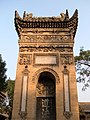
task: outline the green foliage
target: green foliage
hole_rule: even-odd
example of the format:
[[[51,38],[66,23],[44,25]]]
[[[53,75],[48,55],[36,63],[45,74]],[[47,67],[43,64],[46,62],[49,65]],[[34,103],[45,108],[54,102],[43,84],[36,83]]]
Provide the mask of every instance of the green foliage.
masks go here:
[[[11,116],[12,112],[13,101],[14,89],[14,85],[15,81],[14,80],[10,80],[10,77],[6,82],[6,88],[4,92],[5,92],[7,97],[8,97],[9,103],[10,104],[2,106],[2,113],[4,111],[8,114],[9,118],[7,119],[11,120]]]
[[[7,77],[5,73],[6,73],[7,69],[5,68],[6,66],[6,62],[2,60],[2,57],[0,53],[0,91],[3,91],[6,95],[7,96],[8,96],[9,101],[9,105],[3,105],[3,102],[5,101],[2,101],[0,106],[1,110],[0,112],[4,113],[5,111],[9,116],[9,120],[11,119],[12,108],[13,102],[14,87],[14,83],[15,81],[8,79],[10,80],[6,80]]]
[[[88,50],[84,51],[84,49],[80,49],[80,51],[79,56],[75,56],[76,69],[77,73],[77,82],[83,83],[83,87],[82,90],[85,91],[90,85],[90,50]]]
[[[10,80],[10,77],[6,82],[7,86],[6,89],[7,95],[8,93],[9,103],[9,107],[8,105],[7,110],[9,114],[9,120],[11,120],[12,109],[13,103],[13,99],[14,91],[14,87],[15,81],[14,80]]]
[[[2,60],[2,57],[0,53],[0,91],[3,91],[4,90],[6,86],[5,81],[7,77],[5,73],[6,73],[7,69],[5,68],[6,64],[6,62]]]
[[[10,80],[10,79],[6,81],[6,86],[7,84],[5,92],[6,91],[7,92],[9,99],[10,103],[10,107],[12,107],[13,100],[14,90],[14,85],[15,81],[14,80]]]

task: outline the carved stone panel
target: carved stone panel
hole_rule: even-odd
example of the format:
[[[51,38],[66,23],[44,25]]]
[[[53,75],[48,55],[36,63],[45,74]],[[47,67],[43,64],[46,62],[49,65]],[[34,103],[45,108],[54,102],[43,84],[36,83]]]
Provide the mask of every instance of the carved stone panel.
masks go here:
[[[41,45],[37,47],[35,46],[22,46],[19,48],[20,52],[72,52],[73,50],[73,48],[71,47],[61,47],[57,45],[53,46],[55,45],[51,46],[50,45],[44,46]]]
[[[54,43],[59,42],[68,42],[72,41],[71,38],[71,36],[69,35],[33,35],[27,36],[29,35],[23,35],[22,39],[18,41],[25,42],[32,42],[30,43],[39,42],[45,42],[43,43],[51,42],[56,42]]]
[[[26,65],[31,64],[31,54],[20,54],[19,57],[19,64],[22,65]]]
[[[49,84],[48,84],[44,86],[43,84],[39,84],[37,87],[37,95],[41,96],[41,95],[45,96],[49,95],[50,96],[54,95],[54,86],[49,87]]]
[[[74,59],[72,54],[62,54],[61,56],[60,54],[61,64],[69,64],[69,65],[74,63]]]

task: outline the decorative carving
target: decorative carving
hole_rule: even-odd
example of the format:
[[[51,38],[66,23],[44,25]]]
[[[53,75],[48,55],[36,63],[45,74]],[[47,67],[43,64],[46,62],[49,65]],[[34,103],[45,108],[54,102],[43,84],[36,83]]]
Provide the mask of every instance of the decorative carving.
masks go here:
[[[47,68],[42,68],[37,71],[35,73],[32,78],[32,82],[35,83],[36,82],[37,83],[36,79],[37,80],[38,80],[40,73],[46,71],[44,72],[49,72],[53,74],[55,78],[56,82],[56,83],[60,83],[60,80],[58,75],[53,69]]]
[[[19,114],[23,120],[24,118],[25,120],[27,113],[26,112],[20,112]]]
[[[33,46],[22,46],[19,48],[20,52],[73,52],[73,48],[71,47],[61,47],[57,45],[55,46],[46,45],[48,46],[37,46],[39,47]]]
[[[69,71],[67,70],[67,66],[64,66],[63,74],[69,74]]]
[[[70,119],[70,118],[72,115],[72,113],[70,112],[65,112],[63,113],[66,118],[69,119]]]
[[[33,15],[32,13],[26,14],[26,11],[24,11],[23,18],[25,20],[27,20],[30,19],[28,20],[32,19]]]
[[[65,20],[66,16],[66,14],[62,13],[60,13],[60,20],[63,21]]]
[[[22,65],[26,65],[31,64],[31,54],[20,54],[19,59],[19,64]]]
[[[55,94],[55,90],[54,86],[51,82],[50,80],[44,80],[44,84],[42,79],[42,83],[38,83],[37,88],[37,94],[47,96],[54,96]],[[49,81],[50,81],[50,82],[49,83]]]
[[[59,57],[61,58],[61,63],[64,64],[69,64],[69,65],[74,63],[73,56],[74,55],[68,54],[63,54]]]
[[[37,42],[45,42],[43,43],[52,42],[56,42],[54,43],[60,42],[58,43],[63,42],[74,42],[71,40],[71,36],[69,35],[32,35],[28,36],[26,35],[25,37],[25,35],[22,37],[23,38],[18,41],[21,42],[19,41],[24,42],[34,42],[32,43]]]
[[[21,72],[25,75],[26,73],[26,75],[31,71],[28,70],[28,66],[26,64],[24,71]]]
[[[23,19],[29,21],[27,20],[32,20],[33,18],[32,19],[33,15],[32,13],[26,14],[26,10],[25,12],[24,10]],[[58,21],[59,18],[59,21],[64,21],[66,17],[66,14],[62,13],[60,13],[60,16],[56,17]],[[49,17],[48,16],[46,20],[46,17],[43,17],[42,20],[47,21],[49,21],[49,19],[53,20],[53,19]],[[37,20],[35,21],[38,21],[38,18],[37,17],[33,19]],[[41,19],[39,16],[39,20]],[[40,22],[41,22],[42,21],[40,21]]]

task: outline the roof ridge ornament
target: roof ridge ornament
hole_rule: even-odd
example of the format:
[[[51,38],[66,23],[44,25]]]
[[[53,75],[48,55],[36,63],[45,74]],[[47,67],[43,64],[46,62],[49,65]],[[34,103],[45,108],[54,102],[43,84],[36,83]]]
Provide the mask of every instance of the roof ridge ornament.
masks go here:
[[[26,16],[26,11],[24,11],[23,16],[23,20]]]
[[[15,12],[15,18],[21,18],[18,13],[16,9]]]
[[[65,20],[66,16],[66,14],[62,13],[60,13],[60,20],[63,21]]]
[[[66,11],[66,20],[69,20],[69,14],[67,8]]]
[[[77,18],[78,20],[78,10],[76,9],[73,15],[70,19],[71,20]]]

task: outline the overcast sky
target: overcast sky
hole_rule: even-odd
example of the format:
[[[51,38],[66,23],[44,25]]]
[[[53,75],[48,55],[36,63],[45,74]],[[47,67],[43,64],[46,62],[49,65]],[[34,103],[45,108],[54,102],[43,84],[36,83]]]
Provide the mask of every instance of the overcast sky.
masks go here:
[[[20,16],[22,17],[24,11],[26,11],[28,13],[33,13],[33,16],[59,16],[61,12],[64,12],[65,14],[66,9],[68,9],[70,17],[72,16],[76,8],[77,9],[78,9],[79,16],[79,20],[78,27],[75,39],[74,50],[74,55],[78,55],[80,47],[83,46],[84,46],[85,50],[86,50],[90,49],[90,0],[0,0],[0,54],[2,54],[3,61],[4,60],[5,60],[7,65],[6,67],[8,68],[7,73],[8,78],[15,79],[16,71],[17,60],[18,54],[18,38],[17,34],[15,30],[14,19],[15,14],[15,10],[17,10]],[[81,92],[81,85],[79,85],[80,90],[78,90],[79,97],[79,101],[90,101],[90,92],[89,94],[90,88],[85,92]]]

